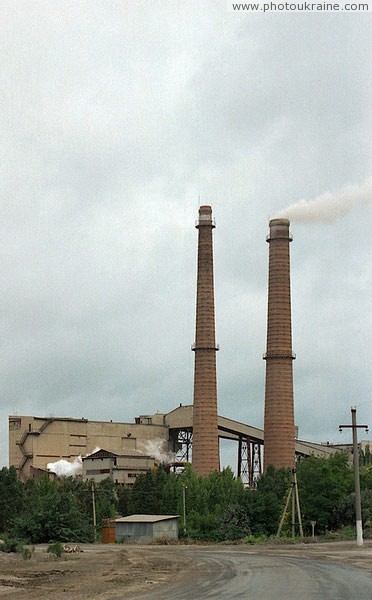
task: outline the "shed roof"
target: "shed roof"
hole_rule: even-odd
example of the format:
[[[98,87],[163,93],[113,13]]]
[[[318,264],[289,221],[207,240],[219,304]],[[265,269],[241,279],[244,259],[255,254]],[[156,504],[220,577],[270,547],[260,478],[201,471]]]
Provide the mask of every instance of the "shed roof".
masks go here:
[[[115,519],[115,522],[119,523],[124,522],[122,523],[129,522],[144,522],[151,523],[165,520],[174,519],[179,517],[179,515],[154,515],[140,514],[131,515]]]

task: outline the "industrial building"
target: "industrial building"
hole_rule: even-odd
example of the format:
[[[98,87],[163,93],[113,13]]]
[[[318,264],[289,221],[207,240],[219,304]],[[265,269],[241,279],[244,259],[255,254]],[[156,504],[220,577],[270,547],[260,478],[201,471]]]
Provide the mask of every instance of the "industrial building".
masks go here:
[[[150,417],[140,417],[133,423],[122,423],[90,421],[84,418],[80,419],[70,418],[22,416],[9,416],[9,464],[16,466],[20,479],[25,480],[31,477],[34,469],[46,469],[48,464],[64,459],[71,462],[79,456],[84,457],[102,448],[106,449],[113,453],[139,452],[146,456],[150,454],[147,450],[147,445],[150,441],[163,451],[168,452],[170,448],[167,429],[163,423],[163,415],[154,415]]]
[[[82,458],[83,471],[82,472],[83,480],[89,480],[93,479],[97,483],[109,477],[116,483],[128,486],[132,486],[137,476],[141,474],[145,474],[148,470],[153,469],[157,464],[154,457],[148,456],[135,450],[115,453],[102,449]]]
[[[168,413],[160,413],[136,417],[132,423],[102,422],[62,417],[9,416],[9,464],[15,466],[19,477],[23,480],[33,477],[34,472],[46,471],[48,464],[64,459],[73,462],[78,456],[90,458],[99,448],[105,450],[113,456],[103,468],[113,470],[115,455],[120,456],[120,464],[128,469],[126,478],[128,482],[135,479],[127,474],[142,473],[145,462],[134,463],[133,455],[139,453],[149,466],[155,462],[192,462],[193,422],[193,405],[178,407]],[[263,430],[219,415],[217,420],[218,438],[229,440],[236,446],[236,464],[232,466],[246,485],[252,485],[262,471],[262,451],[264,440]],[[328,457],[336,451],[330,446],[296,439],[295,448],[297,456],[315,456]],[[90,463],[83,460],[87,470]]]

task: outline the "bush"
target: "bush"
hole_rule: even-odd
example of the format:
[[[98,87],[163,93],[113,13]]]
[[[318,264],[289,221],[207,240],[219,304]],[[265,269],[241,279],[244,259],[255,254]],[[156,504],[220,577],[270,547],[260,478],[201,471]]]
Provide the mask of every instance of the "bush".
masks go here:
[[[20,541],[15,538],[10,538],[6,536],[5,535],[2,541],[3,543],[0,544],[0,551],[7,553],[15,553],[20,551]]]
[[[48,545],[47,552],[53,555],[58,558],[60,558],[63,552],[63,546],[61,542],[56,542]]]
[[[27,560],[31,558],[34,551],[34,548],[31,549],[23,546],[21,542],[15,538],[11,538],[6,536],[2,536],[5,538],[0,540],[0,551],[7,553],[20,553],[23,559]]]
[[[20,550],[22,557],[24,560],[28,560],[31,559],[33,552],[34,551],[30,549],[22,546]]]
[[[251,535],[244,537],[242,540],[243,543],[250,544],[260,544],[267,543],[268,539],[266,535],[262,535],[256,536]]]
[[[231,505],[226,508],[220,520],[219,532],[220,538],[225,541],[230,540],[238,540],[250,535],[251,533],[248,516],[244,508],[238,505]]]
[[[342,539],[353,539],[355,536],[356,538],[356,531],[354,526],[348,525],[344,525],[340,530],[340,532],[339,532]]]

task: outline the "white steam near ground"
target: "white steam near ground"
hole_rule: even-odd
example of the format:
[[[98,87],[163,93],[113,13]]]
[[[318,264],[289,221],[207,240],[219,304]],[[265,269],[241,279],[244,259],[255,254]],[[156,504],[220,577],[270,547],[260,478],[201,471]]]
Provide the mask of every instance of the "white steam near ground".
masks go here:
[[[335,192],[327,192],[310,201],[302,200],[290,206],[280,213],[278,217],[284,217],[294,222],[308,224],[317,222],[330,223],[345,215],[356,206],[360,206],[367,205],[372,203],[372,176],[362,184],[345,187]]]
[[[82,473],[82,456],[77,456],[72,462],[62,459],[53,463],[47,463],[47,470],[53,473],[60,477],[74,477]]]
[[[65,459],[61,459],[55,462],[47,463],[47,470],[55,474],[60,477],[68,477],[72,476],[74,477],[82,474],[83,469],[82,456],[80,455],[73,459],[73,461],[69,461]],[[100,447],[96,447],[93,451],[85,456],[88,456],[100,450]]]

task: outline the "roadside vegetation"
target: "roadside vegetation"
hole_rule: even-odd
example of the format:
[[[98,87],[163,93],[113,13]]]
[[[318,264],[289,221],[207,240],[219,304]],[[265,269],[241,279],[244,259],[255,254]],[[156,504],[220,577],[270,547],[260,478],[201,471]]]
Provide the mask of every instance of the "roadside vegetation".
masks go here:
[[[162,467],[138,477],[132,488],[116,485],[109,478],[95,485],[94,495],[97,531],[93,528],[93,505],[92,484],[73,477],[52,479],[43,476],[38,482],[30,480],[24,483],[18,480],[14,467],[0,469],[0,551],[21,551],[24,544],[68,542],[92,542],[99,537],[102,519],[137,513],[148,514],[180,514],[180,536],[189,539],[218,542],[243,540],[248,543],[258,543],[275,536],[291,481],[290,470],[269,468],[267,473],[259,480],[255,489],[246,489],[229,468],[204,478],[198,477],[188,466],[182,474],[166,473]],[[354,500],[354,479],[345,454],[337,454],[328,459],[308,457],[299,463],[297,473],[301,510],[305,536],[312,536],[312,522],[316,521],[315,534],[328,539],[353,536],[355,519]],[[372,537],[372,466],[369,454],[361,457],[361,483],[364,531],[366,537]],[[291,536],[289,518],[283,529],[283,536]],[[186,524],[182,518],[186,512]]]

